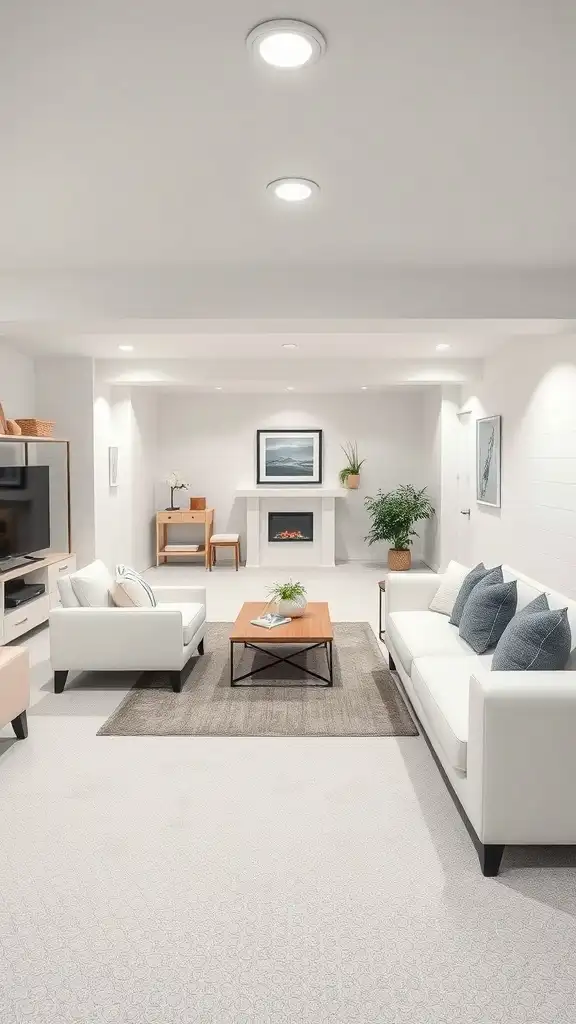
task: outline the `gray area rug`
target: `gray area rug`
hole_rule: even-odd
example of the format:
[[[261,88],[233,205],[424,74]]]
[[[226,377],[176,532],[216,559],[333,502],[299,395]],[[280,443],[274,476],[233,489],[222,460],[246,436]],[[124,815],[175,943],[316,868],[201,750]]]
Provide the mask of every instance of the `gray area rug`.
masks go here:
[[[257,674],[256,681],[270,685],[229,687],[229,638],[231,623],[209,623],[205,643],[205,656],[195,659],[181,693],[172,693],[165,675],[153,674],[142,677],[99,731],[99,736],[417,736],[418,732],[382,655],[374,634],[368,623],[334,623],[334,685],[331,689],[308,685],[305,672],[289,665],[275,665]],[[235,661],[235,674],[265,663],[266,656],[237,645]],[[298,657],[316,671],[326,673],[325,654],[321,649]]]

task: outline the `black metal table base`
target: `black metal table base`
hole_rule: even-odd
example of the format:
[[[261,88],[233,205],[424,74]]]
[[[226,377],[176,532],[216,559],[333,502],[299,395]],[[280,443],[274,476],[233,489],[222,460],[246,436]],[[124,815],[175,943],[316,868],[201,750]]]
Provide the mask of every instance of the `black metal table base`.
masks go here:
[[[386,581],[384,580],[378,583],[379,589],[379,637],[380,641],[384,642],[385,638],[385,631],[383,627],[383,613],[382,598],[385,593],[386,585]]]
[[[332,640],[305,645],[298,645],[300,649],[292,654],[285,656],[279,655],[254,643],[239,641],[230,641],[230,686],[278,686],[284,684],[265,682],[256,682],[246,683],[241,681],[251,679],[258,673],[267,670],[277,664],[284,663],[289,664],[305,672],[308,677],[320,680],[320,682],[304,682],[300,683],[288,682],[284,685],[293,686],[314,686],[333,687],[333,644]],[[270,659],[266,663],[238,676],[234,677],[234,647],[239,643],[244,647],[266,655]],[[328,671],[328,676],[324,676],[293,660],[299,655],[319,648],[325,648]]]

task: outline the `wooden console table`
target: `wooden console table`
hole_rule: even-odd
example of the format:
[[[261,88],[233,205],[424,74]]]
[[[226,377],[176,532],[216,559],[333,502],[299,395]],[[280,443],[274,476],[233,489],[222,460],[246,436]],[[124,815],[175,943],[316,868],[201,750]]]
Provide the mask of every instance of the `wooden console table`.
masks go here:
[[[167,562],[170,557],[200,557],[204,559],[205,568],[208,568],[209,541],[213,531],[214,509],[207,509],[203,510],[188,510],[162,511],[156,513],[156,566]],[[168,540],[168,532],[170,525],[204,525],[204,543],[200,545],[198,551],[192,551],[184,544],[172,547],[167,552],[166,547]]]

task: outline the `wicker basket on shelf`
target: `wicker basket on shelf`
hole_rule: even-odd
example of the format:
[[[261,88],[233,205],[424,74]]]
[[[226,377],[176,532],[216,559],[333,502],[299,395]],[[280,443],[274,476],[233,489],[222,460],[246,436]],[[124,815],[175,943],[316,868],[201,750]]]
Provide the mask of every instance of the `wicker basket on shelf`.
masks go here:
[[[17,419],[16,422],[21,428],[23,435],[34,437],[52,437],[55,424],[54,421],[50,421],[33,418],[26,418],[24,419]]]

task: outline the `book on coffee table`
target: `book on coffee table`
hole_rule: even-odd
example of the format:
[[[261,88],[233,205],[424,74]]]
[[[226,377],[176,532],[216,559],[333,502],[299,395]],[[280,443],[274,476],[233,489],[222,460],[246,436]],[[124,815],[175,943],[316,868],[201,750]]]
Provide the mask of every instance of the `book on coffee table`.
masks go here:
[[[268,629],[271,629],[275,627],[288,624],[292,621],[289,617],[282,616],[275,613],[266,613],[258,618],[251,620],[251,624],[257,626]]]

